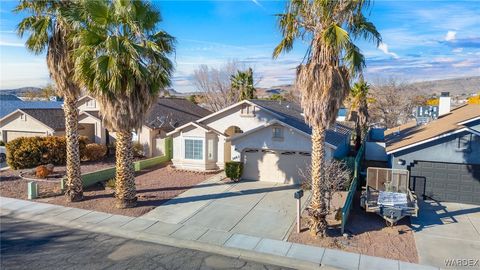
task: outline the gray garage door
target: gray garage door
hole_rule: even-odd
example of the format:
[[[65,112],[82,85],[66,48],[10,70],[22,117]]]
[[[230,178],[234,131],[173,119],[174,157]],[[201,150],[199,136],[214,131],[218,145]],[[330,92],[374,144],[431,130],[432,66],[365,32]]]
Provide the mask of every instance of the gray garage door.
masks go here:
[[[424,195],[430,198],[440,201],[444,201],[475,204],[480,204],[480,165],[466,164],[445,163],[424,161],[415,161],[414,165],[410,167],[410,185],[419,196]]]

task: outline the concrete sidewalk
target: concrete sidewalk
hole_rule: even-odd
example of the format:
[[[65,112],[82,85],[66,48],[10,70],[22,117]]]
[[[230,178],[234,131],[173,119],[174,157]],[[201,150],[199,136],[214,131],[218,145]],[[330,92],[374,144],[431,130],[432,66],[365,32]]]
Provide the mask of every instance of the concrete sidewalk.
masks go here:
[[[439,269],[433,267],[413,264],[341,251],[304,245],[243,234],[226,232],[193,225],[168,223],[142,218],[136,218],[41,203],[0,197],[0,214],[17,218],[52,224],[94,232],[104,233],[122,237],[178,247],[194,249],[238,258],[300,269],[367,269],[371,270],[380,269]]]

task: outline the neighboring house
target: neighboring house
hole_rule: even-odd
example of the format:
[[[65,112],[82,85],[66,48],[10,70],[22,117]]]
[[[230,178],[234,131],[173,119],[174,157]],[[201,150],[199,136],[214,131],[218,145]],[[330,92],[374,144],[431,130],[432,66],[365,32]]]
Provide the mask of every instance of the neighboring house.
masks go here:
[[[222,169],[227,161],[240,161],[244,163],[243,178],[252,180],[269,181],[287,183],[298,183],[302,181],[300,170],[305,171],[310,162],[311,148],[311,129],[304,121],[302,110],[299,106],[289,102],[265,100],[245,100],[200,119],[181,126],[166,134],[173,137],[173,164],[178,168],[201,171]],[[337,123],[334,127],[327,131],[325,153],[327,160],[337,157],[342,157],[348,154],[351,129],[344,125]]]
[[[191,121],[194,121],[211,113],[211,112],[183,98],[171,98],[161,97],[153,104],[144,124],[140,130],[136,133],[135,140],[143,145],[145,155],[149,157],[163,155],[165,150],[165,141],[166,133],[171,131],[175,128]],[[115,133],[107,131],[102,123],[102,119],[98,102],[93,97],[85,96],[78,100],[78,108],[81,113],[79,117],[79,123],[85,126],[89,130],[85,132],[88,137],[94,138],[94,142],[105,144],[113,141],[115,137]]]
[[[7,142],[20,137],[49,136],[49,135],[62,136],[65,134],[65,119],[63,109],[17,109],[17,110],[0,119],[0,129],[2,136],[2,141]]]
[[[21,99],[16,96],[12,94],[0,94],[0,102],[5,101],[21,101]]]
[[[43,108],[45,109],[58,108],[62,108],[63,102],[38,101],[24,101],[16,99],[4,99],[4,96],[11,96],[16,97],[11,95],[0,95],[0,109],[0,119],[18,109],[39,109]]]
[[[411,178],[410,185],[418,195],[423,195],[436,200],[480,204],[480,105],[465,105],[450,111],[450,99],[446,96],[440,97],[439,118],[425,124],[413,121],[401,126],[386,130],[384,134],[386,146],[385,150],[391,167],[401,169],[409,169]]]

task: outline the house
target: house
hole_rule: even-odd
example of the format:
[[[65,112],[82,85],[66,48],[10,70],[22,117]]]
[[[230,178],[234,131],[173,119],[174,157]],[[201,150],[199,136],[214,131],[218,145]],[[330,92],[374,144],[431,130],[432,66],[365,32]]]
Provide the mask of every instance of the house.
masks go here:
[[[175,128],[210,114],[210,111],[202,108],[185,99],[177,98],[160,98],[153,104],[145,123],[140,130],[135,133],[135,141],[143,145],[145,155],[149,157],[154,156],[163,155],[165,144],[164,140],[167,132],[171,131]],[[19,137],[48,136],[49,135],[61,136],[65,134],[64,126],[65,119],[62,108],[42,108],[43,103],[51,103],[56,104],[59,102],[39,102],[41,103],[39,108],[18,108],[0,119],[0,125],[1,139],[6,142]],[[103,144],[108,144],[114,142],[115,136],[115,132],[110,132],[105,128],[98,103],[93,97],[87,95],[80,98],[77,103],[79,114],[79,134],[88,138],[92,142]],[[31,106],[40,103],[38,102],[32,102]],[[22,107],[27,105],[20,104]],[[27,102],[20,101],[24,103],[31,103]]]
[[[450,98],[444,94],[440,99],[438,118],[427,123],[413,121],[395,128],[389,129],[384,132],[385,144],[385,151],[387,155],[389,164],[393,168],[410,170],[410,186],[417,194],[441,201],[448,201],[465,203],[480,204],[480,105],[464,105],[450,111]]]
[[[50,135],[57,136],[61,136],[65,135],[65,119],[63,109],[57,108],[26,109],[22,108],[23,109],[18,109],[2,118],[0,121],[1,140],[7,142],[20,137],[48,136]]]
[[[219,111],[176,128],[166,135],[173,137],[173,165],[179,168],[204,171],[222,169],[226,161],[240,161],[244,163],[243,178],[246,179],[287,183],[299,183],[302,179],[300,170],[305,170],[310,162],[311,146],[311,128],[305,123],[302,110],[298,105],[283,101],[261,100],[244,100]],[[327,159],[344,156],[348,153],[351,129],[344,125],[337,123],[334,127],[327,131],[325,155]]]
[[[23,101],[17,98],[13,95],[0,95],[0,118],[2,118],[18,109],[37,109],[46,108],[44,109],[53,108],[62,108],[63,102],[38,101]]]
[[[134,140],[143,145],[144,154],[148,157],[163,155],[165,150],[165,141],[166,133],[171,131],[175,128],[191,121],[194,121],[211,113],[211,112],[183,98],[174,98],[160,97],[152,106],[143,126],[134,135]],[[85,133],[97,143],[106,144],[113,142],[116,133],[110,132],[104,127],[98,102],[92,97],[87,95],[79,99],[78,106],[80,112],[79,123],[86,127],[89,131]]]

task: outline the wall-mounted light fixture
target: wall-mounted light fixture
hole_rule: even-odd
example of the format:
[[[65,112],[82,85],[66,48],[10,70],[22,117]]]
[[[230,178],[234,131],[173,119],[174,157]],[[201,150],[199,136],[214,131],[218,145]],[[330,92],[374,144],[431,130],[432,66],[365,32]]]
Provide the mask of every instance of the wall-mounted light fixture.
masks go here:
[[[404,159],[399,159],[397,162],[398,165],[405,165],[405,163],[406,163]]]

